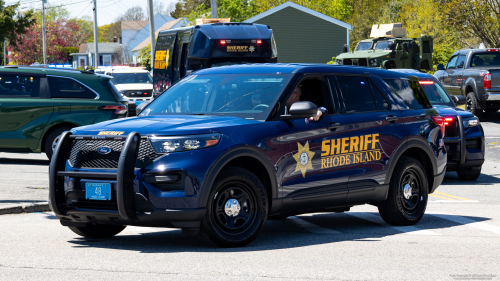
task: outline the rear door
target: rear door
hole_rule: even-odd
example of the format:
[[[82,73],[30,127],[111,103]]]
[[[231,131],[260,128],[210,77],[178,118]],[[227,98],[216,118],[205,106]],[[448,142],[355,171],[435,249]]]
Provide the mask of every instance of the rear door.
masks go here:
[[[3,151],[29,151],[37,149],[41,137],[45,127],[53,112],[53,104],[48,95],[45,78],[41,75],[27,74],[8,74],[0,73],[0,149]]]
[[[383,94],[384,90],[381,83],[375,83],[373,79],[379,79],[362,76],[349,76],[337,75],[331,77],[340,93],[346,125],[346,129],[342,141],[342,148],[339,155],[350,155],[352,162],[344,167],[345,172],[349,174],[347,204],[365,203],[371,201],[379,201],[385,198],[388,186],[384,185],[387,174],[387,168],[395,150],[401,143],[405,135],[405,128],[399,110],[392,108],[390,99]]]

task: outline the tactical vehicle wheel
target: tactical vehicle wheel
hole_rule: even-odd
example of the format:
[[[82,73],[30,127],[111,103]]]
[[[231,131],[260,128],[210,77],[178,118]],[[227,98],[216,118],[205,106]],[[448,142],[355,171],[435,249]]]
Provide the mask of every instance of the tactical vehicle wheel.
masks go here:
[[[479,118],[481,118],[483,114],[483,110],[479,108],[478,107],[478,103],[476,98],[473,92],[471,92],[467,94],[466,101],[466,110],[470,112]]]
[[[413,225],[419,222],[425,212],[428,199],[428,183],[426,175],[420,162],[413,158],[404,156],[397,164],[392,178],[390,184],[388,196],[387,200],[382,203],[378,206],[379,212],[384,221],[392,225]]]
[[[49,159],[50,160],[59,140],[60,136],[63,132],[71,130],[71,127],[61,127],[56,129],[49,134],[45,140],[44,149],[46,155]]]
[[[245,169],[237,167],[230,167],[223,170],[217,178],[214,183],[207,207],[207,212],[203,221],[201,229],[203,234],[216,244],[223,247],[238,247],[247,245],[255,239],[260,232],[268,216],[268,201],[266,191],[263,185],[257,177],[252,173]]]
[[[473,181],[477,180],[481,174],[481,168],[479,171],[472,173],[465,173],[458,171],[457,172],[458,177],[462,180]]]
[[[112,225],[94,225],[90,224],[85,227],[78,227],[70,226],[69,229],[73,231],[75,233],[81,236],[88,238],[109,238],[115,236],[126,228],[126,226]]]

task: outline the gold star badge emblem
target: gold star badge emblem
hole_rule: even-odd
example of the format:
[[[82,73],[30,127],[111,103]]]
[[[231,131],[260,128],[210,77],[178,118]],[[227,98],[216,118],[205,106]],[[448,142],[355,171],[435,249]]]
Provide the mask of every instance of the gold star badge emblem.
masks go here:
[[[307,141],[306,143],[303,147],[300,143],[296,143],[298,144],[298,151],[297,153],[293,155],[293,157],[297,162],[295,172],[300,170],[302,173],[303,177],[305,177],[305,172],[309,169],[313,170],[312,163],[312,159],[315,154],[314,152],[309,151],[309,145]]]
[[[255,48],[254,46],[250,46],[249,49],[250,52],[252,52],[256,49]]]

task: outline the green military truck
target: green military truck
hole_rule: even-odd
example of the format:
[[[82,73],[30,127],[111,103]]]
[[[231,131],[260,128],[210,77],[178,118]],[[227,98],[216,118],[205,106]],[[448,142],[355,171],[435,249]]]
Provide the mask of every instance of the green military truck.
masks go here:
[[[417,38],[404,38],[406,35],[406,29],[399,23],[374,25],[370,35],[371,39],[366,39],[359,42],[353,52],[348,52],[348,46],[344,46],[344,52],[336,57],[334,62],[335,64],[385,68],[383,69],[410,68],[420,70],[432,70],[432,58],[433,44],[432,37],[423,35]]]

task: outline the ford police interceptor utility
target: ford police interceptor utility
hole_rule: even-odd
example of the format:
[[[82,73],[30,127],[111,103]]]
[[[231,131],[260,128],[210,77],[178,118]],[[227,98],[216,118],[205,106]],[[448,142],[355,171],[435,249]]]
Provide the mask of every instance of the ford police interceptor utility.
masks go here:
[[[269,217],[284,217],[300,213],[348,211],[351,206],[365,204],[377,205],[383,220],[394,225],[414,225],[424,216],[428,197],[442,182],[446,168],[446,152],[443,141],[444,121],[432,107],[417,79],[401,73],[371,68],[325,65],[287,64],[261,64],[219,67],[201,70],[180,81],[155,100],[137,117],[105,122],[73,129],[62,135],[50,165],[50,206],[62,224],[81,236],[99,238],[115,236],[128,225],[181,228],[186,233],[202,232],[216,244],[227,247],[243,246],[254,240]],[[385,83],[386,79],[396,79],[408,90],[397,94]],[[309,118],[318,115],[318,106],[325,112],[317,122]],[[299,101],[287,106],[292,96]]]

